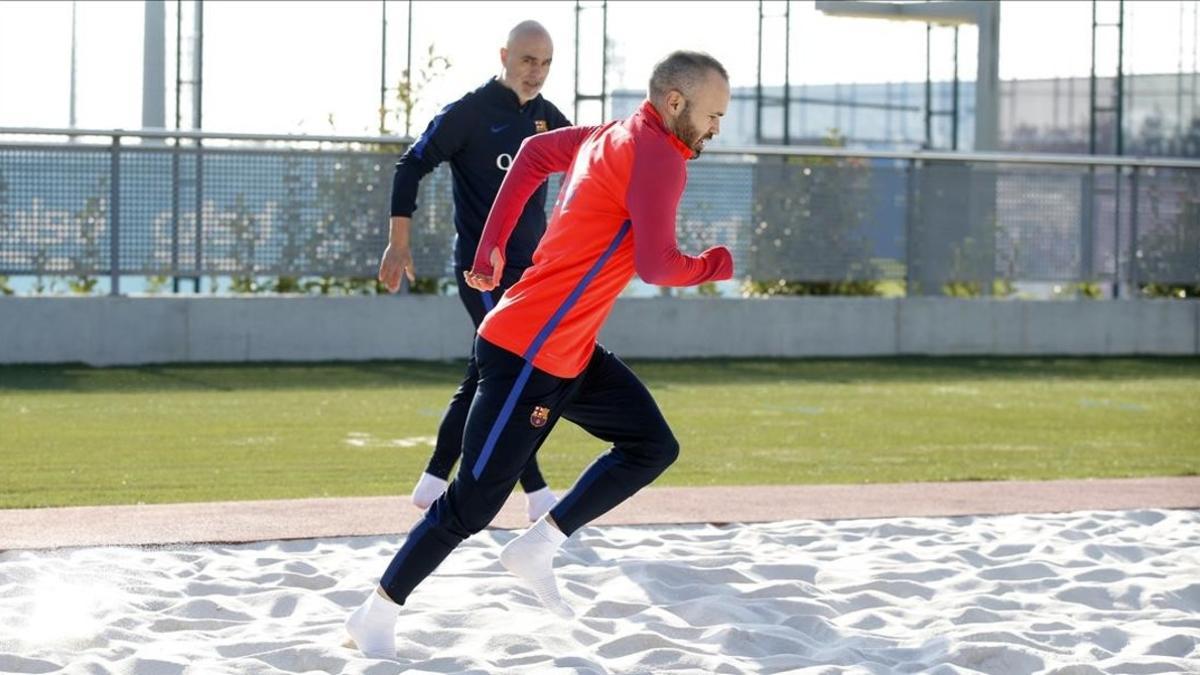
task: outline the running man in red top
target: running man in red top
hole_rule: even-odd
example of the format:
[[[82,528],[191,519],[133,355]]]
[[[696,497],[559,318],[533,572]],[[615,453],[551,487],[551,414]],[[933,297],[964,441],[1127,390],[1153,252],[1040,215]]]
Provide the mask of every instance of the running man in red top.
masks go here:
[[[565,619],[575,614],[559,595],[552,567],[553,555],[571,533],[613,508],[659,476],[678,457],[679,445],[648,390],[624,363],[597,343],[597,336],[617,298],[636,273],[649,284],[685,286],[732,278],[732,258],[726,247],[713,247],[694,257],[678,251],[675,213],[686,184],[686,161],[697,157],[718,130],[730,98],[728,75],[720,63],[704,53],[674,52],[654,67],[647,99],[630,118],[597,127],[570,127],[526,138],[492,206],[467,282],[475,289],[489,291],[502,279],[505,244],[528,199],[551,173],[567,171],[547,229],[533,256],[533,264],[484,319],[475,342],[480,381],[467,418],[460,469],[455,479],[412,530],[382,577],[380,586],[346,622],[347,629],[364,654],[389,657],[395,654],[395,622],[406,597],[464,539],[486,527],[497,514],[525,466],[561,417],[613,445],[583,473],[552,511],[504,547],[500,561],[529,584],[546,607]]]

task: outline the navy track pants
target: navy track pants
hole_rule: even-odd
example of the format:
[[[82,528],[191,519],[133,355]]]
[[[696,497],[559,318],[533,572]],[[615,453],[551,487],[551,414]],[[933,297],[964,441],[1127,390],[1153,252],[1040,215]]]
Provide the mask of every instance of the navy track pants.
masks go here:
[[[612,446],[588,467],[550,513],[562,531],[568,535],[613,508],[658,477],[678,457],[679,445],[647,388],[620,359],[597,344],[585,371],[573,379],[559,378],[532,367],[525,359],[477,337],[475,351],[480,376],[465,426],[462,461],[454,481],[413,528],[381,578],[381,586],[391,598],[402,605],[412,591],[461,541],[486,527],[498,513],[522,471],[561,417],[570,421]]]

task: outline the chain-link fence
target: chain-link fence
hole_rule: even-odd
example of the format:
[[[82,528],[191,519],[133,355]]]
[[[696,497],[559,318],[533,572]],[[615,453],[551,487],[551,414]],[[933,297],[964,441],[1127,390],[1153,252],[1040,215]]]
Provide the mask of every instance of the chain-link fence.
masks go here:
[[[965,283],[988,293],[996,282],[1106,283],[1131,288],[1153,284],[1200,285],[1200,162],[1099,157],[862,152],[828,148],[775,147],[716,149],[690,165],[688,186],[679,211],[679,240],[684,251],[722,242],[733,249],[738,279],[752,284],[898,282],[911,294],[936,294]],[[31,130],[0,130],[0,275],[108,276],[115,291],[124,275],[187,277],[211,276],[373,277],[386,239],[392,166],[404,148],[404,139],[184,135],[93,132],[66,142],[46,142]],[[414,261],[421,274],[436,281],[450,278],[453,235],[451,178],[444,166],[423,181],[413,228]]]

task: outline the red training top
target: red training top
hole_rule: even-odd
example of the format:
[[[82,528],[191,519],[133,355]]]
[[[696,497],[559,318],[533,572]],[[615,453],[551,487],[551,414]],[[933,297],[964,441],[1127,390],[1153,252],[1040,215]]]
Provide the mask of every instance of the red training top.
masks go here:
[[[694,257],[679,252],[676,236],[676,211],[686,183],[686,162],[694,152],[666,128],[660,115],[648,100],[629,118],[596,127],[570,127],[528,137],[523,143],[492,206],[475,255],[473,271],[490,276],[493,271],[489,258],[494,247],[502,251],[528,199],[551,173],[567,171],[547,229],[533,256],[533,264],[485,318],[478,332],[488,341],[523,357],[535,367],[557,377],[574,378],[587,366],[598,334],[616,300],[636,272],[646,283],[668,286],[686,286],[732,278],[732,254],[723,246],[713,247]]]

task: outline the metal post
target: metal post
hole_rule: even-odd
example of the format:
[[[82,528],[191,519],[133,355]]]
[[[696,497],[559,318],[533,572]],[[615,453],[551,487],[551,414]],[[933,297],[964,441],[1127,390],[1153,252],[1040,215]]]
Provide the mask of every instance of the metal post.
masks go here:
[[[179,227],[180,205],[179,185],[180,177],[180,137],[175,137],[171,157],[171,258],[172,292],[178,294],[180,279],[178,275],[179,269]]]
[[[583,7],[580,4],[580,0],[575,0],[575,116],[574,118],[575,124],[580,124],[580,15],[583,11]]]
[[[842,100],[843,102],[841,84],[835,82],[834,87],[833,101],[834,99],[834,128],[840,131],[845,131],[842,122]]]
[[[1097,0],[1092,0],[1091,61],[1089,80],[1089,154],[1096,155],[1096,56]]]
[[[762,145],[763,141],[762,122],[763,124],[763,92],[762,77],[763,55],[763,0],[759,0],[758,5],[758,50],[756,84],[756,105],[755,134],[756,144]]]
[[[162,129],[166,127],[165,120],[165,0],[145,0],[144,5],[142,108],[142,128]],[[158,139],[152,140],[156,143],[162,142]],[[144,143],[152,139],[142,139]]]
[[[790,0],[785,0],[785,11],[784,15],[785,21],[784,70],[783,105],[783,144],[790,145],[790,105],[791,101],[790,84]]]
[[[1008,118],[1015,129],[1017,118],[1017,114],[1019,98],[1019,89],[1016,85],[1018,84],[1015,80],[1012,87],[1010,88],[1011,94],[1008,98]]]
[[[607,23],[607,0],[602,1],[602,58],[601,87],[600,99],[601,111],[601,122],[606,121],[607,101],[608,94],[607,89],[608,54]]]
[[[1081,206],[1080,257],[1081,263],[1080,276],[1083,281],[1090,281],[1094,276],[1094,217],[1095,211],[1094,197],[1095,175],[1094,166],[1089,166],[1087,172],[1081,176],[1081,187],[1082,201]]]
[[[979,34],[977,56],[975,136],[974,148],[975,152],[997,150],[999,142],[998,115],[999,85],[999,46],[1000,2],[971,3],[978,5],[977,25]]]
[[[1121,297],[1122,274],[1121,261],[1121,200],[1123,167],[1114,167],[1114,181],[1115,185],[1114,196],[1114,281],[1113,298]]]
[[[1084,250],[1085,279],[1092,270],[1094,251],[1093,240],[1095,213],[1095,194],[1096,174],[1094,165],[1089,165],[1085,179],[1084,191],[1086,200],[1087,213],[1081,238],[1081,246]],[[1096,155],[1096,115],[1097,103],[1096,56],[1097,0],[1092,0],[1091,25],[1091,55],[1089,77],[1089,125],[1088,142],[1089,154]]]
[[[893,105],[892,84],[890,80],[884,83],[885,114],[884,121],[884,138],[889,141],[893,141],[893,118],[894,112]]]
[[[387,62],[387,0],[381,0],[382,11],[381,24],[381,49],[380,92],[379,115],[379,131],[380,135],[386,134],[386,108],[387,76],[386,72]]]
[[[857,112],[859,108],[857,100],[857,83],[851,82],[849,85],[849,91],[847,103],[849,118],[846,128],[845,138],[855,138],[857,134]]]
[[[113,135],[110,154],[109,232],[110,236],[110,296],[120,296],[120,135]]]
[[[77,48],[76,30],[77,26],[77,3],[73,1],[71,4],[71,34],[70,67],[69,108],[69,127],[73,129],[76,127],[76,82]],[[72,142],[77,141],[75,136],[70,137]]]
[[[182,0],[176,0],[176,33],[175,68],[174,113],[174,128],[178,131],[181,127],[181,99],[182,77]],[[176,146],[180,140],[176,137]]]
[[[801,83],[802,84],[798,84],[798,96],[802,104],[798,109],[798,128],[801,139],[805,137],[807,128],[806,106],[803,104],[806,94],[805,85]]]
[[[1123,111],[1125,106],[1124,97],[1124,79],[1123,64],[1124,44],[1123,40],[1124,30],[1124,0],[1118,0],[1118,57],[1116,87],[1116,154],[1119,156],[1124,154],[1123,131]]]
[[[575,124],[580,124],[580,90],[579,86],[580,64],[580,49],[579,45],[580,29],[582,7],[579,0],[576,0],[575,7],[574,46],[574,87],[575,91],[574,102],[574,111],[573,120]]]
[[[1067,78],[1067,107],[1066,118],[1070,124],[1074,119],[1073,113],[1074,111],[1074,90],[1075,78]]]
[[[1052,122],[1053,128],[1058,129],[1062,128],[1060,117],[1060,101],[1061,97],[1060,86],[1061,78],[1057,76],[1053,78],[1052,91]]]
[[[952,135],[951,133],[952,150],[958,150],[959,108],[959,78],[958,74],[959,56],[959,28],[956,24],[954,27],[954,52],[953,69],[952,92]]]
[[[1139,294],[1139,271],[1140,259],[1138,241],[1139,236],[1138,227],[1138,193],[1139,189],[1138,182],[1138,166],[1131,166],[1130,187],[1131,192],[1130,203],[1130,245],[1129,268],[1128,272],[1130,297],[1135,299]]]
[[[931,69],[931,24],[926,22],[926,69],[925,92],[925,106],[924,127],[925,139],[924,146],[927,150],[932,148],[932,92]]]
[[[179,201],[180,147],[181,139],[177,136],[174,140],[172,155],[172,199],[171,258],[172,292],[177,295],[180,289],[179,264],[179,217],[180,205]],[[175,68],[174,113],[174,127],[177,132],[181,128],[182,46],[182,0],[176,0],[176,33]]]
[[[199,131],[202,127],[202,100],[203,42],[203,0],[196,0],[195,7],[195,41],[193,71],[194,98],[193,103],[193,128]]]
[[[201,289],[202,252],[203,230],[203,153],[201,140],[197,138],[195,144],[195,177],[194,256],[194,275],[193,280],[194,292],[199,294]]]
[[[916,177],[915,159],[909,157],[905,164],[906,190],[905,218],[904,223],[905,249],[905,297],[911,297],[919,290],[914,287],[913,271],[914,265],[914,240],[913,215],[915,211],[915,205],[916,191],[915,187]]]
[[[411,95],[412,67],[412,24],[413,0],[409,0],[408,5],[407,28],[407,37],[406,46],[407,50],[406,71],[408,75],[407,80]],[[405,137],[411,137],[411,109],[406,105],[405,122]],[[405,275],[400,275],[405,279]]]
[[[1176,82],[1176,111],[1177,127],[1176,136],[1182,143],[1183,133],[1183,49],[1184,31],[1183,27],[1184,17],[1184,1],[1179,0],[1178,35],[1177,73]]]
[[[1124,97],[1124,74],[1123,67],[1124,45],[1123,41],[1124,31],[1124,0],[1118,0],[1118,57],[1116,79],[1116,99],[1114,104],[1116,119],[1115,125],[1116,141],[1115,154],[1119,156],[1124,154],[1124,138],[1123,129],[1124,123],[1123,112],[1125,104]],[[1119,167],[1116,171],[1115,212],[1114,224],[1115,234],[1115,273],[1117,280],[1114,296],[1121,297],[1121,270],[1120,261],[1121,239],[1121,202],[1123,169]],[[1126,273],[1126,283],[1130,278]],[[1132,255],[1129,262],[1132,264]]]
[[[194,292],[199,294],[201,289],[202,240],[203,226],[202,206],[203,202],[203,165],[202,142],[198,137],[195,142],[196,155],[195,184],[195,263],[193,283]],[[194,29],[196,34],[193,69],[194,73],[193,128],[198,131],[202,128],[202,81],[203,59],[203,0],[195,0],[195,25]]]

